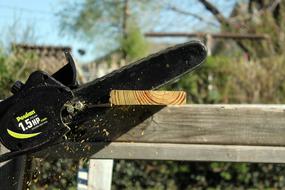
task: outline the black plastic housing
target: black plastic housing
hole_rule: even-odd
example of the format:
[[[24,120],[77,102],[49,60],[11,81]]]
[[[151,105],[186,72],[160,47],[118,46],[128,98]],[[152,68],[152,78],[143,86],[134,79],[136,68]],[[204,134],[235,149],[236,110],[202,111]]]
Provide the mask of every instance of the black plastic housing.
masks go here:
[[[61,112],[65,103],[68,101],[73,99],[73,94],[70,88],[64,85],[46,73],[41,71],[37,71],[32,73],[25,84],[12,96],[0,103],[0,139],[4,146],[13,151],[20,150],[28,148],[32,148],[40,144],[52,142],[57,140],[69,131],[69,129],[62,121]]]

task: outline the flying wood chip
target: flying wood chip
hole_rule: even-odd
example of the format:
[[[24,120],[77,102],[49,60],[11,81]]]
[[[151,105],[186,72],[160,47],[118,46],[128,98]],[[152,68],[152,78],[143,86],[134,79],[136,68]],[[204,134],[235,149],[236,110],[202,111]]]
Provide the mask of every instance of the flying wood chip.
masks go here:
[[[110,94],[110,103],[113,105],[179,105],[186,104],[186,93],[182,91],[163,91],[133,90],[112,90]]]

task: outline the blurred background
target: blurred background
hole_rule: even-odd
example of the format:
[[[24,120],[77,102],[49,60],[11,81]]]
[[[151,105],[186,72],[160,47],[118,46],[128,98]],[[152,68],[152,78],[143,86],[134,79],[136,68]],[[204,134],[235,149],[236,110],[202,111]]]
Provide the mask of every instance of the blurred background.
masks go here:
[[[202,40],[208,46],[208,57],[205,64],[190,75],[186,76],[165,88],[170,89],[181,89],[187,92],[188,98],[188,103],[209,104],[220,103],[240,103],[285,104],[285,98],[285,1],[279,0],[107,0],[47,0],[43,1],[29,0],[0,0],[0,100],[9,96],[9,89],[14,80],[25,80],[31,71],[39,69],[52,73],[62,66],[65,62],[63,50],[71,50],[77,62],[79,81],[83,83],[93,80],[131,62],[167,47],[194,39]],[[285,185],[285,165],[275,164],[224,163],[157,161],[143,161],[115,160],[113,170],[112,189],[257,189],[282,189]],[[81,160],[63,159],[48,161],[41,159],[32,159],[32,166],[26,175],[29,179],[26,186],[30,189],[77,189],[77,169],[87,168],[88,160]]]

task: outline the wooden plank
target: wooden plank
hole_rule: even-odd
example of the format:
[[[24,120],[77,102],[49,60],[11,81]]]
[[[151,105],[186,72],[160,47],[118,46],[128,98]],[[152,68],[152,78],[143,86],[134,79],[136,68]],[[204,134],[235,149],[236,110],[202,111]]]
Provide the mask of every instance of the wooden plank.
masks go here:
[[[285,146],[285,105],[185,105],[183,106],[169,106],[162,109],[152,116],[112,141],[124,142],[175,143],[206,144],[224,144],[247,145],[281,145]],[[112,131],[109,131],[111,136]]]
[[[89,163],[88,182],[88,190],[111,190],[112,179],[113,167],[113,162],[115,161],[108,159],[90,159]]]
[[[76,159],[83,157],[88,157],[92,159],[132,159],[155,160],[200,161],[212,161],[235,162],[248,162],[271,163],[285,163],[285,147],[267,146],[251,146],[229,145],[215,145],[193,144],[181,144],[159,143],[133,143],[115,142],[111,143],[84,143],[84,145],[77,143],[70,143],[69,148],[77,151],[63,151],[65,147],[61,146],[57,147],[57,151],[48,154],[49,156],[42,152],[36,156],[42,157],[44,155],[48,158],[60,158],[64,157]],[[91,147],[87,151],[82,148],[82,146]],[[55,148],[50,149],[55,151]]]
[[[171,152],[181,160],[187,160],[186,155],[182,158],[178,153],[179,151],[184,152],[183,145],[189,145],[202,144],[208,147],[211,145],[219,146],[228,145],[236,145],[232,147],[247,146],[251,146],[245,150],[253,150],[250,156],[254,154],[254,149],[265,145],[265,149],[259,148],[258,156],[265,150],[263,157],[266,162],[265,155],[270,155],[270,157],[275,163],[273,156],[278,151],[270,152],[270,149],[281,151],[280,156],[285,146],[285,105],[185,105],[183,106],[172,106],[156,109],[158,106],[154,106],[155,112],[148,110],[144,112],[135,112],[139,108],[132,108],[125,113],[120,115],[127,108],[117,109],[113,109],[117,112],[110,111],[109,116],[102,120],[100,117],[95,119],[99,121],[104,121],[104,125],[100,126],[90,122],[88,130],[85,134],[89,139],[84,138],[83,143],[75,142],[68,142],[62,145],[55,146],[45,150],[35,155],[41,157],[63,157],[66,155],[74,157],[92,157],[105,148],[108,143],[121,142],[132,142],[136,144],[140,143],[161,146],[158,144],[169,144],[172,150]],[[143,153],[148,154],[147,151],[153,149],[147,148],[137,148]],[[122,149],[122,154],[127,154],[129,150],[125,145]],[[116,158],[116,156],[112,156],[102,155],[101,158]],[[140,123],[135,121],[132,124],[132,120],[143,118]],[[145,157],[137,155],[133,157],[139,159],[145,159]],[[160,158],[172,159],[171,155]],[[177,154],[174,152],[176,147]],[[125,118],[129,118],[126,122]],[[218,160],[213,158],[213,161]]]
[[[179,105],[186,104],[186,93],[182,91],[163,91],[141,90],[112,90],[110,94],[110,101],[111,105]]]
[[[111,143],[110,145],[96,153],[90,158],[97,158],[128,159],[136,159],[159,160],[174,160],[197,161],[214,161],[237,162],[248,162],[281,163],[285,163],[285,147],[252,146],[221,145],[200,145],[178,144],[169,144],[147,143]]]
[[[100,108],[99,112],[95,112],[91,117],[89,114],[89,122],[79,127],[83,135],[78,141],[100,142],[131,142],[162,143],[176,143],[199,144],[221,144],[244,145],[252,145],[285,146],[285,105],[182,105],[180,106],[118,106],[111,108]]]
[[[166,32],[168,33],[162,32],[148,32],[150,33],[145,33],[145,36],[148,37],[192,37],[205,38],[206,35],[210,35],[215,39],[227,39],[246,40],[264,40],[269,39],[268,35],[260,34],[247,34],[229,33],[208,33],[198,32],[194,33],[184,32]]]

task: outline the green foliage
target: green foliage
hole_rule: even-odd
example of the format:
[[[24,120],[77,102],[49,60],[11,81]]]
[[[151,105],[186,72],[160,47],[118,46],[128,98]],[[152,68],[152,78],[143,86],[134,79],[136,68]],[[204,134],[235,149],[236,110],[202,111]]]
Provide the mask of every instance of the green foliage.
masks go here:
[[[127,28],[133,24],[128,21],[137,21],[140,16],[141,11],[146,9],[150,9],[158,6],[157,2],[153,1],[145,0],[128,0],[124,1],[110,0],[106,1],[96,0],[85,0],[80,3],[76,1],[64,1],[63,8],[58,11],[58,15],[60,19],[60,24],[61,30],[64,35],[69,35],[73,37],[77,37],[89,44],[93,43],[96,48],[106,51],[111,51],[119,47],[120,47],[121,38],[122,38]],[[127,3],[127,8],[126,13],[124,8]]]
[[[117,2],[115,1],[86,0],[81,3],[75,2],[66,2],[63,9],[58,13],[61,17],[60,21],[60,25],[62,28],[62,30],[74,36],[78,36],[84,39],[89,40],[93,40],[95,36],[100,35],[105,35],[103,34],[109,35],[113,37],[115,32],[116,33],[121,30],[123,11],[123,5],[122,1]]]
[[[0,56],[0,85],[1,89],[0,94],[0,99],[4,99],[7,93],[7,86],[9,83],[11,77],[10,76],[8,73],[8,70],[6,62],[7,58],[2,54]]]
[[[27,182],[30,189],[41,189],[54,190],[59,189],[57,190],[63,189],[70,190],[74,189],[77,185],[77,177],[78,165],[78,161],[70,159],[68,159],[48,160],[48,161],[40,159],[33,159],[33,169],[30,171],[28,171],[31,176],[31,181]]]
[[[181,89],[186,90],[188,94],[188,101],[191,103],[284,103],[285,101],[284,95],[285,91],[284,81],[285,77],[285,56],[273,56],[253,61],[247,61],[242,58],[233,58],[216,56],[214,57],[208,57],[206,63],[192,74],[184,77],[177,83],[173,84],[168,88]]]
[[[221,31],[228,32],[244,34],[265,34],[268,38],[265,40],[244,40],[241,42],[249,51],[251,57],[257,59],[266,57],[274,55],[280,55],[284,54],[285,50],[285,37],[284,39],[285,31],[285,24],[284,20],[285,16],[285,1],[280,1],[277,6],[273,9],[273,4],[271,0],[249,0],[247,4],[248,8],[244,9],[240,7],[237,7],[237,15],[233,15],[230,22],[232,26],[223,26]],[[225,52],[225,49],[221,50]],[[251,4],[251,6],[248,5]]]
[[[4,99],[6,97],[10,94],[9,92],[12,85],[16,80],[25,81],[33,69],[34,71],[35,69],[35,62],[37,58],[34,54],[30,53],[14,54],[7,54],[3,52],[5,51],[0,51],[0,90],[1,88],[0,95],[0,99]]]
[[[178,89],[187,91],[188,97],[188,101],[191,103],[216,103],[221,102],[223,94],[227,92],[227,88],[220,90],[219,87],[225,86],[231,75],[227,75],[230,71],[229,64],[232,60],[226,57],[208,57],[206,63],[195,71],[193,74],[184,76],[176,83],[167,88]]]
[[[156,190],[169,189],[173,190],[188,189],[248,189],[263,189],[268,188],[281,189],[285,184],[284,175],[285,169],[284,165],[274,164],[267,164],[223,163],[174,162],[170,161],[130,161],[120,160],[115,163],[113,178],[113,184],[112,189],[141,189]]]
[[[122,50],[126,53],[127,57],[128,60],[132,60],[144,57],[148,52],[148,45],[146,40],[140,30],[136,25],[132,25],[132,26],[128,28],[128,32],[126,36],[126,38],[122,38],[121,43]]]

